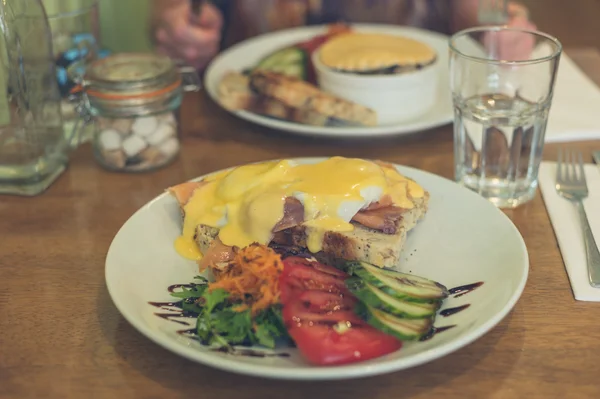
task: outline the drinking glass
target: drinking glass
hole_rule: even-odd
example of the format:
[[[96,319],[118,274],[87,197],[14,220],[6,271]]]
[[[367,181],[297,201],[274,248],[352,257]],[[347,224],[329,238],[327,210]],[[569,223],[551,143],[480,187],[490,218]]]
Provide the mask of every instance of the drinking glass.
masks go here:
[[[47,14],[48,23],[50,27],[59,87],[62,99],[61,104],[61,110],[63,118],[63,128],[65,136],[69,137],[79,120],[79,114],[76,109],[76,103],[70,100],[71,90],[75,87],[75,82],[68,73],[72,65],[84,60],[84,65],[104,56],[99,43],[99,23],[98,0],[42,0]],[[71,145],[75,147],[84,142],[91,140],[93,133],[92,126],[87,125],[80,132],[78,139],[72,141]]]
[[[514,208],[532,199],[536,191],[539,165],[541,161],[547,120],[552,100],[554,85],[562,47],[557,39],[541,32],[515,28],[489,26],[469,29],[457,33],[449,39],[451,87],[454,107],[454,157],[456,181],[478,193],[501,208]]]

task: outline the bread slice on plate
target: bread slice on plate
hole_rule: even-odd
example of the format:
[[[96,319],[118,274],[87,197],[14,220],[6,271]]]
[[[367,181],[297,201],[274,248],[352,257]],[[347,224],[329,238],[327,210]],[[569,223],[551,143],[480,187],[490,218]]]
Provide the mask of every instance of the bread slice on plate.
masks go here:
[[[223,107],[231,111],[240,110],[248,110],[252,109],[257,100],[257,96],[250,90],[249,81],[250,81],[248,76],[240,73],[230,71],[226,73],[220,81],[217,89],[220,103]]]
[[[396,267],[400,261],[400,255],[404,247],[408,232],[415,227],[419,220],[423,218],[428,209],[429,195],[426,191],[422,198],[414,199],[415,204],[414,208],[405,210],[397,221],[395,234],[386,234],[354,222],[354,230],[349,232],[325,232],[322,251],[313,255],[320,261],[327,264],[334,265],[342,261],[364,261],[380,267]],[[307,235],[304,226],[297,226],[274,234],[273,243],[288,246],[306,247]],[[205,254],[218,235],[219,229],[204,225],[197,226],[195,239],[201,251]]]
[[[335,97],[323,92],[316,87],[306,82],[274,73],[257,71],[250,75],[230,71],[225,74],[219,83],[218,88],[219,101],[223,107],[231,111],[242,110],[278,119],[315,126],[371,126],[376,124],[377,120],[375,112],[363,106]]]
[[[350,124],[373,126],[377,124],[377,115],[372,109],[332,95],[307,82],[280,74],[266,71],[257,71],[250,76],[250,87],[261,95],[277,100],[290,107],[314,112],[331,118],[346,121]]]

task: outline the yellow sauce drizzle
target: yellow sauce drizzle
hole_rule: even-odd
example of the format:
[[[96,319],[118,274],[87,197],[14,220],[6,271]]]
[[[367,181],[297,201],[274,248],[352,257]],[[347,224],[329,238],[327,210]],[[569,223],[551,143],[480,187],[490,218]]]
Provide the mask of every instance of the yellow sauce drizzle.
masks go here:
[[[323,236],[326,231],[339,232],[353,231],[354,226],[349,222],[355,214],[344,214],[341,210],[345,204],[354,203],[363,208],[388,193],[396,206],[409,209],[414,206],[412,198],[421,198],[425,193],[420,186],[400,174],[393,168],[388,168],[367,160],[338,157],[333,157],[324,161],[312,164],[296,164],[287,160],[266,162],[242,166],[205,178],[206,183],[194,190],[192,195],[183,208],[185,214],[182,235],[175,241],[175,248],[181,255],[189,259],[199,259],[201,255],[194,238],[197,226],[204,225],[219,228],[219,237],[224,244],[242,248],[255,242],[266,245],[271,241],[273,227],[283,218],[285,198],[294,196],[304,204],[304,225],[307,229],[307,246],[311,252],[316,253],[322,249]],[[379,192],[378,198],[368,200],[362,195],[367,192]]]

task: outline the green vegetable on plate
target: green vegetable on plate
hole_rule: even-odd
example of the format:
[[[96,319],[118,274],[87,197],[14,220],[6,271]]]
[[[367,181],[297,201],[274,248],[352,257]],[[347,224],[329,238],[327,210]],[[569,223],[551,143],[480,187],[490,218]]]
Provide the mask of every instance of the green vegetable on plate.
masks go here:
[[[224,347],[238,345],[259,345],[269,348],[274,348],[278,339],[289,339],[286,329],[282,321],[281,309],[276,306],[270,308],[252,317],[250,309],[239,310],[240,302],[230,300],[228,293],[222,289],[209,290],[204,277],[196,277],[202,282],[189,288],[182,287],[181,291],[174,292],[170,295],[183,299],[182,307],[184,311],[197,314],[196,332],[201,343],[210,346]]]
[[[258,62],[254,70],[263,70],[280,73],[284,75],[297,78],[305,81],[307,77],[307,68],[308,58],[306,52],[302,49],[295,47],[288,47],[270,54]]]

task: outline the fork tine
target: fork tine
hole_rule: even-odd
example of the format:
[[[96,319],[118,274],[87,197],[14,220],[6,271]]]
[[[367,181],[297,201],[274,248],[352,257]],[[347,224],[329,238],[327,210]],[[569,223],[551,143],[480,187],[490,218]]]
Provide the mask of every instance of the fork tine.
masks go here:
[[[587,185],[585,176],[583,159],[582,154],[581,152],[578,152],[578,156],[579,172],[579,178],[583,183]]]
[[[569,159],[570,182],[572,183],[577,181],[576,166],[576,162],[575,155],[573,151],[570,151],[569,154],[570,154]]]
[[[577,151],[573,150],[572,153],[573,173],[573,177],[574,181],[577,181],[581,179],[581,172],[580,174],[577,166],[578,166],[578,155]]]
[[[567,161],[566,161],[568,177],[567,177],[569,182],[572,182],[573,171],[572,164],[572,151],[568,150],[566,150],[566,157]]]
[[[565,167],[564,174],[564,181],[566,182],[570,182],[571,180],[571,167],[570,152],[567,150],[565,150],[565,160],[564,169]]]

